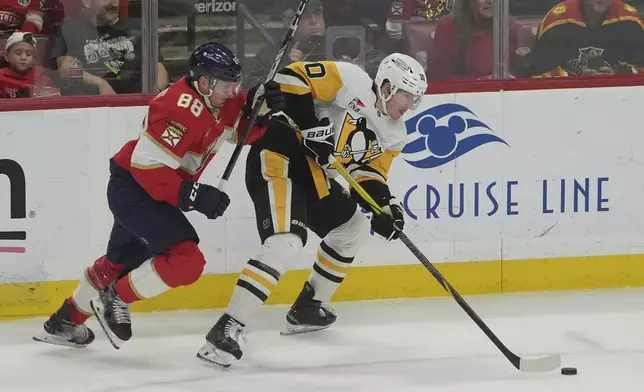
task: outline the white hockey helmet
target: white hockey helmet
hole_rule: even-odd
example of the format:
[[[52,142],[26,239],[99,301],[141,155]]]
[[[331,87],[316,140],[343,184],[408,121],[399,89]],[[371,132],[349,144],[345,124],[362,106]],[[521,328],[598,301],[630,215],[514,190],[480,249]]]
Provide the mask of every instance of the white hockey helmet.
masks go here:
[[[399,89],[408,92],[414,96],[414,107],[418,104],[420,100],[425,93],[428,86],[427,80],[424,69],[418,61],[407,55],[399,53],[393,53],[383,59],[379,66],[375,79],[378,96],[383,103],[383,111],[387,114],[386,102],[390,100]],[[387,80],[391,86],[391,93],[386,98],[381,90],[382,85]]]

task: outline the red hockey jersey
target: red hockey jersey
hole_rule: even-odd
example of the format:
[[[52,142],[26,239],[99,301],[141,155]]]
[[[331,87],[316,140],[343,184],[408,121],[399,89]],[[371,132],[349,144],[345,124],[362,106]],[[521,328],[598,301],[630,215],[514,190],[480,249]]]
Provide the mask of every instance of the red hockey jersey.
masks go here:
[[[140,185],[156,200],[178,205],[178,194],[182,182],[187,179],[197,182],[201,174],[223,142],[229,140],[236,143],[237,139],[244,131],[247,121],[241,113],[241,108],[245,104],[247,91],[243,90],[238,96],[227,101],[216,118],[210,111],[201,96],[190,86],[186,76],[154,98],[143,121],[143,128],[139,138],[128,142],[113,158],[116,163],[130,172]],[[251,143],[263,135],[266,129],[253,125],[247,144]],[[236,129],[234,127],[238,117],[240,121]]]

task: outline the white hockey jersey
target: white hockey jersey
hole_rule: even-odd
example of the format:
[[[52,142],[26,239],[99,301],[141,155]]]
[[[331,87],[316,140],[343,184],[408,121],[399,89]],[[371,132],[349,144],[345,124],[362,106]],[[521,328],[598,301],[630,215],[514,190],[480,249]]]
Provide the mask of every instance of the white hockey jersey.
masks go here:
[[[395,120],[381,112],[376,106],[377,97],[375,84],[366,72],[357,65],[345,62],[322,61],[313,63],[301,62],[292,63],[276,75],[275,80],[279,82],[284,93],[302,96],[302,102],[313,98],[316,118],[328,117],[334,125],[335,158],[344,165],[358,182],[374,180],[386,185],[388,173],[393,160],[405,145],[407,136],[403,119]],[[300,128],[305,128],[306,118],[293,119]],[[381,196],[386,199],[390,192],[386,189],[386,194]],[[305,102],[301,111],[307,112]]]

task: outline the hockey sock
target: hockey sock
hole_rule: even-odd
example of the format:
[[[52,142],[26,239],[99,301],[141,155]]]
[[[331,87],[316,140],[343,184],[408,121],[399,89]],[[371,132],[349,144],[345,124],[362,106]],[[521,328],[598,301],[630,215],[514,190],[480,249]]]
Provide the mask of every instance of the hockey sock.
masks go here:
[[[143,264],[120,279],[116,285],[117,295],[126,303],[132,303],[140,300],[154,297],[172,288],[189,285],[197,281],[202,274],[205,263],[205,258],[194,241],[184,241],[174,246],[163,254],[147,260]]]
[[[250,259],[242,271],[235,287],[226,313],[246,326],[251,318],[259,309],[267,299],[279,280],[281,275],[277,270],[255,259]]]
[[[80,279],[79,284],[71,296],[66,299],[70,305],[71,321],[77,325],[81,325],[89,318],[93,315],[90,305],[91,299],[99,294],[97,293],[116,279],[120,272],[124,269],[123,265],[113,263],[109,261],[105,255],[97,259],[91,267],[85,269],[83,276]]]
[[[329,302],[332,296],[344,279],[354,258],[342,255],[337,251],[332,248],[324,241],[322,241],[317,251],[316,258],[309,280],[315,291],[314,299],[323,302]]]
[[[348,221],[332,230],[327,234],[321,242],[316,255],[316,260],[311,273],[309,280],[315,291],[314,299],[323,302],[329,302],[332,296],[343,281],[356,254],[369,235],[368,222],[365,216],[356,210],[352,216]]]
[[[300,237],[291,233],[280,233],[267,238],[254,258],[248,261],[240,276],[234,289],[232,297],[227,308],[226,313],[243,324],[248,325],[252,317],[259,309],[266,300],[278,282],[284,270],[284,265],[293,259],[302,249],[303,243]]]

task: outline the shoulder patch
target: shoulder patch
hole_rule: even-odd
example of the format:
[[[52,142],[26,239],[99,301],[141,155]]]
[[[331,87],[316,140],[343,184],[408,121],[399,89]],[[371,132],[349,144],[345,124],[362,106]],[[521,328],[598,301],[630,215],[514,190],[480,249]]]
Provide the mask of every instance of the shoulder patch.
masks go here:
[[[182,124],[178,122],[173,120],[169,120],[167,123],[168,126],[171,126],[176,128],[182,132],[183,133],[185,133],[187,131],[187,127]]]
[[[186,127],[175,121],[171,120],[167,122],[167,126],[163,133],[161,137],[166,143],[172,147],[176,147],[182,138],[186,130]]]
[[[555,15],[560,16],[567,12],[567,7],[565,4],[561,3],[560,4],[554,7],[552,11]]]

